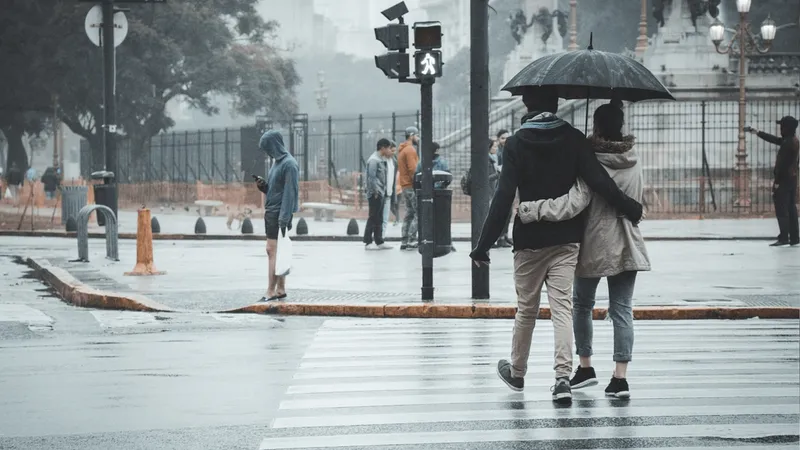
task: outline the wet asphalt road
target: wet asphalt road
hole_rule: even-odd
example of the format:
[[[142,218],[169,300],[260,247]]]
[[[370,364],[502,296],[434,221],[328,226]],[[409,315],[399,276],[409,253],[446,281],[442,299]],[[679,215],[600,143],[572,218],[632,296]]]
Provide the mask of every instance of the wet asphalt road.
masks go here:
[[[495,377],[494,364],[509,353],[511,321],[276,318],[249,315],[125,313],[74,308],[54,299],[37,281],[24,278],[26,268],[0,260],[0,449],[286,449],[290,448],[437,449],[733,448],[797,449],[800,438],[800,321],[638,322],[634,360],[629,376],[633,397],[628,401],[606,399],[601,393],[610,374],[611,324],[597,321],[595,335],[596,366],[602,384],[576,393],[572,408],[555,407],[549,399],[552,380],[552,328],[546,320],[538,324],[524,393],[512,393]]]

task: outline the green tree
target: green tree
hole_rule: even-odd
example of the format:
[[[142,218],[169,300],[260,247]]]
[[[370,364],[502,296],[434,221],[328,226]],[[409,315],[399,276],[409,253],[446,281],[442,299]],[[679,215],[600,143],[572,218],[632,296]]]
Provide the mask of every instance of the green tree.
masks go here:
[[[150,138],[174,125],[165,108],[170,101],[179,99],[211,116],[219,112],[212,99],[227,95],[237,113],[250,114],[263,110],[276,118],[288,115],[295,111],[294,88],[299,81],[292,61],[282,56],[270,45],[269,37],[278,24],[264,21],[255,10],[258,0],[172,0],[166,3],[147,5],[128,4],[129,34],[117,49],[116,76],[117,123],[130,140],[133,155],[142,155]],[[37,95],[16,101],[25,109],[48,109],[40,103],[53,95],[58,95],[60,108],[59,116],[70,129],[90,142],[95,163],[102,161],[102,52],[89,41],[84,32],[84,17],[91,5],[73,0],[11,0],[12,15],[19,22],[15,34],[2,31],[4,45],[24,36],[25,56],[34,62],[34,70],[21,65],[15,90],[22,97],[35,91]]]
[[[31,58],[31,55],[53,55],[57,47],[57,40],[37,39],[48,30],[56,26],[61,9],[57,6],[44,13],[38,1],[18,0],[8,0],[4,2],[0,18],[0,84],[0,130],[3,134],[8,147],[4,164],[7,169],[16,164],[22,171],[28,168],[28,159],[23,142],[25,134],[38,135],[46,129],[48,118],[48,113],[52,111],[52,97],[45,85],[58,66],[58,61],[53,58]]]

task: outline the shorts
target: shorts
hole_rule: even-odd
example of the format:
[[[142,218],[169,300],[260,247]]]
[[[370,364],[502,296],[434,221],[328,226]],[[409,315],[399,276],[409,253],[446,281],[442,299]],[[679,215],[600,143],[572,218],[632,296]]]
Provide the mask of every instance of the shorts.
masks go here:
[[[279,229],[279,213],[265,212],[264,218],[266,234],[267,239],[276,240],[278,239]]]

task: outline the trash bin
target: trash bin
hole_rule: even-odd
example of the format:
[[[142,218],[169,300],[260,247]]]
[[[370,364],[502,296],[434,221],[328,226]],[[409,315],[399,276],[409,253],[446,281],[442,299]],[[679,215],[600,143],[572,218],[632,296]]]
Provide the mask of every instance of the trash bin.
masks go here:
[[[88,186],[61,186],[61,201],[62,205],[61,210],[61,224],[65,225],[71,216],[77,221],[78,212],[87,204],[88,190]]]
[[[95,204],[107,206],[113,211],[116,217],[118,214],[118,201],[117,186],[114,182],[115,176],[113,172],[103,171],[98,171],[91,174],[92,180],[103,180],[102,184],[97,183],[93,184],[93,188]],[[97,221],[99,226],[105,226],[105,218],[101,213],[97,213]]]
[[[451,173],[443,171],[433,171],[433,180],[434,184],[433,197],[433,209],[434,247],[433,258],[444,256],[450,253],[452,249],[451,224],[452,196],[452,190],[450,187],[453,177]],[[415,174],[415,181],[414,185],[417,199],[418,223],[418,232],[419,242],[421,242],[422,226],[420,215],[422,208],[421,181],[422,173]],[[419,246],[419,252],[422,253],[422,246]]]

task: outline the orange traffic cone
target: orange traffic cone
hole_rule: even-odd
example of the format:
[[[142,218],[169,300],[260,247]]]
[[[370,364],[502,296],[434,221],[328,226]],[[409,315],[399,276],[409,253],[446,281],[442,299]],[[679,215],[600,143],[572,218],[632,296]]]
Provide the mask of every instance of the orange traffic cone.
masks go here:
[[[149,209],[138,209],[137,236],[137,261],[133,271],[124,273],[127,276],[139,276],[162,275],[167,272],[156,270],[153,263],[153,251],[151,221],[151,214]]]

